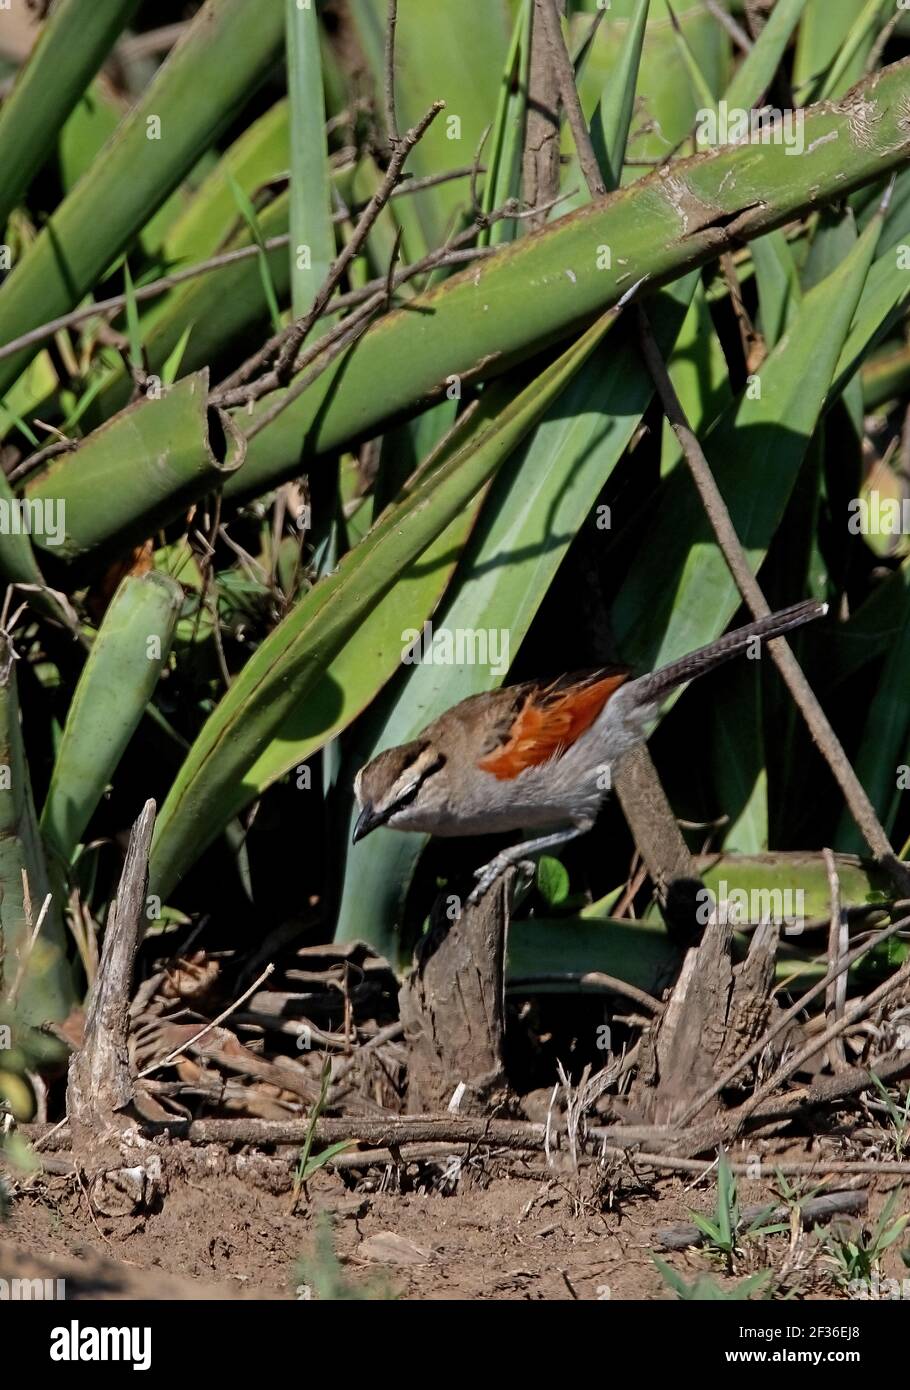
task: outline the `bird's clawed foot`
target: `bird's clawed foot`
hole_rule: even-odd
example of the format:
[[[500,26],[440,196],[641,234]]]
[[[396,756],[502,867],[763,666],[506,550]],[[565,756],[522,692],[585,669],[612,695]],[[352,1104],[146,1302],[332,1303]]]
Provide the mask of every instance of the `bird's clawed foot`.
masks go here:
[[[537,869],[534,861],[526,858],[518,859],[504,852],[476,871],[475,876],[478,881],[467,899],[467,906],[474,907],[508,869],[515,868],[532,878]]]

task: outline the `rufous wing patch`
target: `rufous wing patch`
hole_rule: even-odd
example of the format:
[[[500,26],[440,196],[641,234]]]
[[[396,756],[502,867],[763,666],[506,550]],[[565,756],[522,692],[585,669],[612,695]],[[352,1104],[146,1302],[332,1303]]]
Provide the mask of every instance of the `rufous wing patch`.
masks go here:
[[[523,770],[561,756],[592,725],[616,690],[628,679],[628,673],[613,673],[601,679],[572,686],[562,692],[535,691],[528,695],[511,728],[507,740],[477,764],[500,780],[515,779]]]

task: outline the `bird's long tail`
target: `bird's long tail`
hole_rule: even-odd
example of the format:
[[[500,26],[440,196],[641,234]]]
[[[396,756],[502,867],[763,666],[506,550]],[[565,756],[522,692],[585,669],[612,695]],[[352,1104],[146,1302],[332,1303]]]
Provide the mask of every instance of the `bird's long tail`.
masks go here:
[[[829,609],[826,603],[809,600],[757,620],[721,637],[716,641],[665,666],[635,682],[636,690],[643,704],[661,701],[677,687],[700,675],[706,674],[743,651],[756,639],[773,639],[825,615]]]

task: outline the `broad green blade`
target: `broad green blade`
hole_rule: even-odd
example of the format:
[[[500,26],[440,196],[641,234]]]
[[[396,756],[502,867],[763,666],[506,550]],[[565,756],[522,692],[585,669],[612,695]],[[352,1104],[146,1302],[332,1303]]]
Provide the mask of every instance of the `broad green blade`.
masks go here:
[[[840,356],[834,382],[829,393],[829,404],[838,398],[851,378],[858,370],[868,354],[901,318],[910,295],[910,276],[892,250],[878,257],[869,274],[851,330]]]
[[[893,0],[866,0],[866,4],[851,27],[836,58],[819,89],[818,96],[820,100],[829,100],[841,97],[861,72],[878,33],[893,11]]]
[[[73,308],[130,242],[231,120],[239,104],[260,84],[280,49],[283,38],[283,0],[206,0],[187,32],[76,189],[59,205],[27,254],[0,288],[0,341],[7,341]],[[34,354],[30,348],[0,363],[0,393],[6,390]]]
[[[636,91],[651,0],[637,0],[636,7],[622,40],[616,65],[609,78],[592,117],[590,134],[600,169],[609,190],[620,187],[634,108]]]
[[[518,982],[544,976],[552,977],[545,983],[535,986],[534,992],[583,994],[597,988],[580,984],[576,976],[594,972],[602,972],[652,994],[659,995],[678,973],[680,954],[661,925],[608,919],[587,921],[578,918],[515,920],[509,926],[506,963],[506,985],[515,989]],[[564,982],[551,978],[564,975]]]
[[[844,265],[806,297],[795,326],[764,363],[755,386],[729,408],[706,439],[704,448],[754,572],[760,566],[784,513],[808,444],[824,406],[876,246],[880,226],[872,224]],[[678,468],[664,483],[661,498],[653,510],[648,546],[633,560],[613,610],[614,630],[623,656],[635,666],[651,670],[701,646],[721,633],[739,605],[739,596],[687,470]]]
[[[41,832],[64,862],[69,862],[150,700],[168,656],[183,597],[182,587],[165,575],[155,571],[141,577],[128,576],[119,587],[105,615],[73,695],[41,817]]]
[[[641,55],[633,115],[625,153],[630,163],[622,172],[622,183],[634,182],[646,171],[634,161],[654,161],[666,158],[691,135],[699,109],[706,103],[697,98],[680,59],[679,42],[672,25],[666,0],[651,0]],[[640,15],[640,0],[613,0],[593,42],[578,85],[584,110],[594,125],[593,114],[602,97],[611,102],[611,85],[625,73]],[[706,88],[712,92],[723,92],[729,77],[731,44],[728,34],[698,0],[682,0],[672,5],[687,47],[703,78]],[[568,140],[562,152],[570,157],[563,180],[564,192],[585,187]],[[575,14],[571,31],[576,44],[582,40],[592,21],[591,14]],[[586,189],[567,202],[570,207],[586,200]]]
[[[522,185],[522,160],[525,138],[533,0],[521,0],[516,16],[512,35],[501,80],[495,118],[485,145],[487,156],[481,204],[484,212],[488,214],[501,207],[511,198],[521,199]],[[494,245],[513,240],[516,234],[516,223],[506,219],[483,229],[478,239],[478,245]]]
[[[409,158],[408,167],[416,177],[430,175],[471,164],[485,128],[493,122],[511,27],[510,7],[501,0],[399,0],[396,33],[396,108],[400,133],[415,125],[435,100],[444,99],[446,107]],[[378,108],[382,110],[387,0],[352,0],[349,9],[371,70]],[[444,240],[449,223],[467,196],[463,183],[449,182],[438,185],[427,199],[421,199],[418,211],[426,247],[438,245]]]
[[[129,106],[117,97],[106,80],[99,77],[90,87],[70,115],[60,133],[57,150],[62,191],[67,197],[97,161],[102,151],[114,135]],[[154,257],[160,252],[162,240],[185,209],[190,195],[189,180],[193,177],[194,169],[144,224],[135,242],[144,255]]]
[[[724,99],[729,107],[749,110],[754,107],[771,84],[790,39],[806,8],[807,0],[778,0],[751,50],[737,68],[724,95]]]
[[[319,38],[319,23],[316,5],[300,8],[295,0],[286,0],[286,33],[290,134],[291,177],[290,182],[290,221],[291,243],[289,249],[293,317],[298,319],[306,313],[325,279],[335,254],[335,240],[331,217],[329,172]]]
[[[669,373],[692,428],[698,434],[707,428],[729,404],[732,398],[728,364],[714,325],[704,289],[698,277],[692,302],[672,356],[668,362]],[[665,476],[681,461],[682,452],[677,438],[665,419],[661,455],[661,475]]]
[[[269,333],[269,314],[263,291],[262,262],[257,256],[229,264],[178,286],[142,318],[143,346],[150,372],[161,375],[166,361],[189,328],[190,335],[182,362],[182,375],[203,370],[220,361],[226,349],[236,339],[259,332],[263,337]],[[95,424],[108,420],[128,402],[133,382],[121,365],[108,374],[94,412],[87,417]],[[259,230],[265,241],[288,234],[288,196],[283,192],[258,217]],[[286,245],[265,252],[270,281],[279,302],[287,302],[289,291],[289,259]],[[255,243],[245,222],[224,250],[235,250]]]
[[[731,147],[676,165],[671,179],[656,174],[517,243],[381,320],[252,440],[243,469],[225,482],[229,500],[255,496],[298,472],[302,448],[311,454],[332,451],[380,433],[389,421],[438,398],[453,377],[496,375],[511,363],[572,332],[640,282],[674,278],[717,253],[717,221],[733,220],[746,240],[786,222],[810,207],[883,175],[910,154],[910,136],[900,117],[909,67],[896,64],[864,87],[871,123],[859,139],[847,113],[832,107],[817,108],[806,115],[807,156],[793,159],[778,145]],[[54,479],[72,530],[106,539],[94,518],[83,518],[69,496],[78,486],[78,453],[64,459]],[[279,392],[255,408],[252,418],[283,403]],[[241,429],[248,426],[246,410],[237,413]],[[132,506],[143,506],[140,493]],[[186,351],[192,360],[193,338]]]
[[[289,105],[287,99],[281,99],[243,130],[201,184],[182,214],[171,227],[161,248],[161,256],[167,267],[180,268],[208,257],[224,246],[226,229],[238,226],[236,202],[227,175],[231,175],[239,187],[252,199],[258,191],[287,173],[290,162],[289,124]],[[153,315],[158,301],[143,311],[146,319]]]
[[[67,956],[61,896],[57,893],[34,945],[29,947],[30,929],[25,908],[25,873],[30,904],[30,922],[35,926],[50,887],[50,876],[36,818],[26,755],[22,740],[14,655],[6,636],[0,637],[0,881],[4,887],[0,912],[0,1004],[19,980],[18,1011],[23,1021],[36,1025],[66,1017],[76,998]]]
[[[572,377],[616,319],[608,313],[517,397],[501,403],[502,391],[486,393],[478,409],[489,423],[485,432],[430,472],[401,503],[391,508],[355,549],[343,558],[337,569],[316,584],[258,649],[201,730],[158,817],[151,868],[154,891],[164,898],[189,866],[243,806],[256,796],[256,787],[249,779],[249,768],[360,627],[366,615],[390,591],[402,573],[463,510],[490,479]]]
[[[716,94],[700,66],[697,58],[668,0],[668,8],[670,12],[677,58],[688,80],[696,106],[701,110],[714,108]]]
[[[246,781],[260,792],[330,742],[364,710],[401,666],[403,652],[408,644],[407,632],[420,630],[442,598],[487,493],[480,491],[457,517],[399,577],[396,585],[363,618],[354,637],[328,666],[323,676],[287,718],[251,766]],[[473,427],[470,416],[457,436],[457,447],[462,450],[486,431],[483,420]]]
[[[56,137],[138,6],[138,0],[61,0],[45,23],[39,39],[0,110],[0,230],[51,153]]]
[[[799,29],[794,62],[793,81],[795,89],[810,91],[821,81],[843,47],[851,28],[861,13],[866,0],[809,0]]]
[[[906,573],[902,571],[905,600],[898,629],[889,635],[887,658],[872,701],[865,714],[863,734],[853,763],[862,784],[869,796],[887,833],[892,831],[903,799],[910,784],[910,703],[907,698],[910,681],[910,595],[906,588]],[[841,819],[835,839],[836,848],[848,852],[857,852],[865,842],[846,810]]]
[[[714,788],[719,810],[730,818],[730,823],[721,834],[724,853],[759,854],[767,850],[769,845],[767,756],[762,721],[761,675],[753,663],[742,662],[725,676],[722,697],[715,706],[712,726],[711,755]]]
[[[776,346],[787,329],[792,325],[802,300],[802,289],[793,256],[783,231],[777,230],[753,242],[750,247],[756,277],[760,314],[760,327],[768,349]]]

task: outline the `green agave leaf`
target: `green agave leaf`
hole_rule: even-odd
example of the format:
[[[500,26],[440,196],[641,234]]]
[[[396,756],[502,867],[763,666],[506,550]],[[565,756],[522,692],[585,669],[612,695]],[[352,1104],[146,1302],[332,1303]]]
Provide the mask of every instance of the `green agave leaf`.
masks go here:
[[[906,697],[910,683],[910,601],[904,605],[903,622],[889,642],[888,657],[865,718],[863,735],[853,761],[857,774],[870,797],[886,832],[891,833],[910,778],[910,705]],[[835,839],[836,848],[854,852],[862,847],[862,838],[846,811],[841,819]]]
[[[666,0],[652,0],[643,40],[636,91],[634,118],[625,153],[630,162],[665,158],[691,134],[699,107],[706,104],[697,98],[687,75],[681,72],[679,49]],[[582,70],[579,86],[583,109],[592,114],[602,97],[609,103],[619,101],[641,18],[641,0],[612,0],[608,14],[600,26]],[[686,46],[703,77],[705,88],[712,92],[723,92],[730,72],[730,38],[699,0],[682,0],[673,6]],[[565,190],[585,188],[574,156],[565,169],[563,185]],[[591,15],[575,15],[571,31],[576,42],[584,37],[591,23]],[[632,164],[622,170],[623,184],[640,179],[643,169]],[[586,201],[586,191],[580,191],[568,206]],[[592,125],[596,131],[597,119],[591,115]]]
[[[910,609],[910,557],[895,572],[873,590],[866,602],[845,623],[836,625],[826,648],[823,670],[826,686],[833,688],[854,676],[872,661],[877,661],[888,654],[899,637]]]
[[[239,103],[261,82],[279,50],[283,36],[282,0],[261,0],[253,7],[245,0],[208,0],[138,103],[122,122],[87,176],[57,208],[23,260],[0,288],[0,340],[7,341],[73,308],[135,236],[227,125]],[[29,361],[34,350],[30,349],[0,362],[0,392],[5,391]]]
[[[708,435],[704,446],[753,569],[758,570],[784,513],[809,442],[823,408],[876,247],[879,225],[872,225],[843,266],[807,296],[791,333],[778,344],[759,372],[760,396],[754,388],[732,405]],[[613,609],[614,630],[625,658],[645,670],[661,665],[719,635],[741,602],[687,471],[678,468],[665,482],[655,508],[647,548],[634,559]],[[652,563],[655,552],[663,557],[659,567]]]
[[[802,289],[797,268],[785,234],[779,230],[753,241],[750,249],[756,277],[760,314],[760,327],[767,346],[771,348],[776,346],[785,332],[792,326],[802,301]]]
[[[724,95],[729,108],[752,109],[770,86],[792,35],[806,8],[807,0],[777,0],[751,50],[737,68]]]
[[[142,577],[129,576],[122,582],[108,608],[74,692],[40,822],[43,835],[65,862],[70,860],[145,710],[169,655],[174,630],[183,600],[182,587],[165,575],[155,570]]]
[[[865,0],[809,0],[799,30],[794,61],[793,84],[798,91],[811,91],[822,79],[841,51],[851,28],[862,11]]]
[[[669,374],[693,430],[698,434],[717,418],[732,400],[729,372],[724,352],[715,328],[704,288],[700,280],[696,282],[694,295],[674,352],[668,363]],[[682,449],[668,422],[664,420],[661,453],[661,475],[666,476],[682,460]]]
[[[624,163],[633,113],[650,4],[650,0],[637,0],[637,4],[622,40],[617,61],[592,117],[590,133],[600,169],[608,189],[618,188],[622,181]]]
[[[893,0],[867,0],[865,4],[848,32],[835,60],[819,87],[819,98],[825,100],[841,96],[862,72],[878,32],[893,11]]]
[[[525,137],[533,0],[521,0],[516,16],[512,36],[500,82],[499,97],[491,133],[487,141],[489,153],[483,187],[482,208],[488,214],[505,204],[508,199],[521,197],[522,159]],[[500,244],[514,239],[517,230],[514,222],[503,220],[483,229],[477,241],[481,245]]]
[[[51,152],[59,131],[137,8],[138,0],[62,0],[44,25],[40,37],[0,111],[0,229]]]
[[[50,887],[50,877],[37,822],[21,728],[13,651],[5,636],[0,636],[0,881],[3,885],[3,899],[0,905],[0,956],[3,962],[0,977],[0,1003],[18,982],[17,1013],[23,1022],[36,1025],[66,1017],[76,997],[66,951],[66,939],[60,895],[56,895],[38,936],[30,947],[31,931],[25,908],[25,874],[28,887],[31,923],[35,925]]]
[[[773,145],[724,148],[674,166],[673,179],[654,175],[515,244],[384,318],[252,440],[242,475],[226,480],[225,495],[230,499],[255,496],[298,471],[302,448],[314,453],[341,448],[358,438],[376,436],[389,421],[438,397],[452,375],[490,376],[566,334],[627,293],[641,278],[671,279],[717,253],[717,220],[734,219],[746,239],[781,224],[808,206],[807,200],[829,198],[883,174],[907,157],[910,137],[899,122],[907,67],[898,65],[881,73],[862,88],[874,118],[863,141],[856,141],[847,114],[835,107],[819,107],[806,115],[806,157],[793,159]],[[68,504],[68,520],[75,542],[84,525],[80,506],[70,505],[70,487],[78,488],[78,454],[65,458],[54,484]],[[91,516],[84,518],[85,532],[103,539]],[[277,393],[259,408],[271,410],[283,402]],[[612,267],[604,268],[603,246],[612,248]],[[141,492],[132,505],[142,507]]]
[[[315,5],[301,9],[294,0],[286,0],[286,34],[288,82],[290,102],[290,221],[291,243],[289,248],[293,316],[298,319],[308,310],[325,278],[335,254],[335,239],[331,216],[328,155],[319,35],[319,21]]]
[[[71,113],[60,133],[58,144],[58,158],[62,190],[68,196],[97,160],[102,150],[112,138],[130,105],[113,93],[110,84],[99,78],[90,87]],[[154,257],[158,252],[163,238],[184,210],[191,195],[188,181],[181,183],[144,224],[135,241],[144,256]]]
[[[218,361],[228,344],[257,328],[268,328],[269,312],[263,290],[263,263],[266,267],[278,303],[286,303],[289,292],[289,258],[286,246],[266,251],[262,256],[239,261],[189,281],[168,294],[160,306],[142,317],[143,348],[151,373],[161,376],[167,359],[190,329],[190,334],[182,361],[182,374],[198,372]],[[90,419],[93,425],[109,419],[130,400],[132,381],[121,365],[110,372]],[[288,234],[288,194],[282,193],[257,218],[263,240]],[[252,234],[245,223],[225,249],[231,250],[253,244]]]
[[[416,123],[435,100],[445,100],[446,108],[414,151],[407,165],[417,177],[435,174],[471,163],[484,130],[494,117],[511,27],[507,5],[500,0],[436,0],[429,6],[422,0],[399,0],[396,33],[396,103],[398,124],[402,132]],[[384,47],[387,11],[386,0],[353,0],[350,9],[358,35],[371,68],[377,93],[383,93]],[[438,185],[428,198],[420,200],[419,215],[426,246],[438,245],[444,239],[448,224],[466,197],[464,187],[451,182]]]
[[[193,746],[158,817],[150,874],[163,898],[193,860],[257,792],[248,772],[263,748],[323,675],[329,663],[356,634],[367,612],[388,593],[401,574],[462,511],[485,485],[578,369],[615,320],[615,314],[605,315],[516,398],[503,401],[501,392],[487,393],[478,410],[488,419],[488,429],[429,473],[400,504],[390,509],[354,550],[345,555],[337,569],[315,585],[259,648],[210,717]]]
[[[894,349],[886,347],[863,365],[861,376],[864,408],[870,414],[893,402],[910,387],[910,346]]]
[[[807,292],[832,274],[850,253],[857,240],[856,224],[851,209],[824,208],[818,216],[806,259],[802,267],[801,282],[803,293]]]
[[[574,993],[603,992],[596,986],[586,986],[576,978],[591,971],[607,974],[649,993],[658,994],[675,975],[681,960],[681,953],[669,939],[662,925],[605,918],[597,920],[536,918],[532,920],[515,920],[510,923],[507,946],[506,981],[508,988],[520,989],[519,982],[542,976],[564,976],[564,980],[550,979],[535,985],[535,993]]]
[[[246,781],[260,792],[329,743],[367,707],[388,680],[400,669],[406,632],[420,630],[432,614],[448,584],[486,494],[482,489],[459,515],[398,578],[394,587],[364,616],[354,638],[342,648],[320,679],[284,722],[251,765]],[[467,447],[472,437],[480,439],[485,431],[484,421],[462,433],[459,447]]]
[[[743,661],[725,682],[724,697],[716,706],[712,729],[711,754],[715,789],[719,804],[732,820],[722,840],[724,853],[757,854],[767,850],[769,841],[768,820],[768,787],[762,719],[761,673],[749,663]]]
[[[223,244],[226,229],[238,223],[236,203],[228,177],[228,173],[251,199],[263,187],[287,172],[290,160],[289,102],[282,98],[246,127],[203,181],[184,211],[171,227],[161,247],[161,257],[168,266],[183,266],[213,255]],[[154,300],[144,316],[153,317],[157,306]]]
[[[681,26],[671,9],[671,17],[673,21],[673,32],[676,49],[676,56],[685,72],[696,106],[699,110],[710,109],[715,105],[716,93],[702,70]]]
[[[869,353],[900,317],[910,297],[910,277],[892,248],[879,257],[870,271],[854,321],[840,357],[829,397],[829,406],[837,399]]]
[[[123,104],[117,101],[107,84],[101,80],[95,80],[78,101],[61,130],[57,145],[61,186],[66,195],[71,191],[88,170],[100,151],[114,133],[124,113]]]

